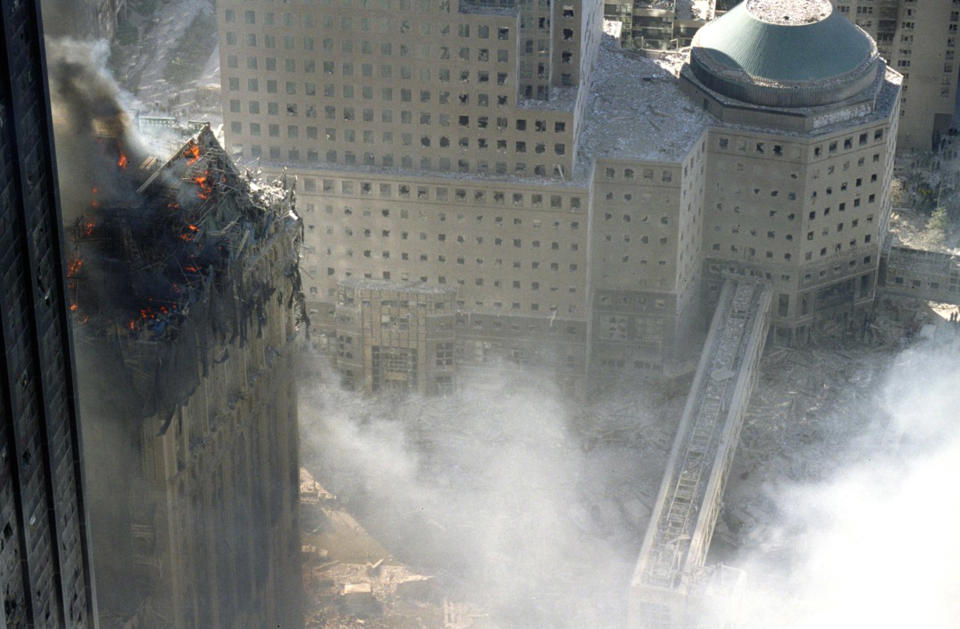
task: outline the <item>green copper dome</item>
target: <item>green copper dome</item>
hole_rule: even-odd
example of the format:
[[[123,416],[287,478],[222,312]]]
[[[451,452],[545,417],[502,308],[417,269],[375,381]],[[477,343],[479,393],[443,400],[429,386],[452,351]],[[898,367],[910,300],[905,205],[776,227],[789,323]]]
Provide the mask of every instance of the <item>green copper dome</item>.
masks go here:
[[[731,97],[759,104],[787,106],[809,106],[836,102],[864,89],[873,82],[882,63],[878,57],[875,44],[867,34],[832,9],[828,0],[746,0],[724,15],[701,28],[692,41],[691,65],[695,75],[710,88]]]

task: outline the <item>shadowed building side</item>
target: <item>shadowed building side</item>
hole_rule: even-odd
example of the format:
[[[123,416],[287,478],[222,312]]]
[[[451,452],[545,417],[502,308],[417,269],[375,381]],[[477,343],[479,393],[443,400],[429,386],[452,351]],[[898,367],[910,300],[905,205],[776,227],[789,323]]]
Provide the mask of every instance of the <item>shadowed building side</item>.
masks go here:
[[[4,2],[0,11],[0,289],[0,569],[0,627],[97,627],[87,529],[70,331],[64,287],[59,204],[41,25],[38,2]]]

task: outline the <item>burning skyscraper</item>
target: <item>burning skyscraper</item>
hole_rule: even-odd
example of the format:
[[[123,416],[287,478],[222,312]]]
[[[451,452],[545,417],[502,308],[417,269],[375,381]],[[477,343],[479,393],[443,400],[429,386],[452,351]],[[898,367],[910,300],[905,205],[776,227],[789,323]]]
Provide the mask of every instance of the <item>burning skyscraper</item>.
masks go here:
[[[73,247],[68,263],[68,297],[75,316],[88,473],[90,478],[94,558],[102,601],[99,613],[104,624],[137,627],[298,626],[300,619],[299,547],[297,531],[298,445],[292,348],[302,303],[297,262],[303,227],[295,212],[293,186],[260,184],[235,168],[207,127],[165,162],[145,156],[123,136],[124,117],[98,117],[92,126],[95,168],[85,209],[72,226]]]

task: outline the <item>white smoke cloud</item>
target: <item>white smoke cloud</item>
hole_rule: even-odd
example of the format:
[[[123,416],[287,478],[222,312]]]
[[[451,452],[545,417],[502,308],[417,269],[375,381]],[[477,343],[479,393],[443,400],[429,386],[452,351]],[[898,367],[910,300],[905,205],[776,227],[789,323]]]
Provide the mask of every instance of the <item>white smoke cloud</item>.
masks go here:
[[[865,435],[856,440],[846,458],[851,461],[830,479],[814,485],[795,485],[775,496],[783,519],[766,531],[764,550],[754,550],[741,564],[749,576],[738,627],[804,629],[895,628],[954,629],[960,625],[960,491],[956,485],[960,476],[960,335],[942,330],[936,341],[927,341],[896,356],[877,392],[882,410]]]
[[[498,376],[450,397],[395,402],[367,399],[325,385],[302,395],[300,416],[303,463],[344,500],[370,532],[400,560],[442,579],[453,599],[476,603],[488,610],[497,627],[622,627],[627,588],[648,515],[642,493],[654,494],[665,462],[665,451],[659,446],[611,444],[586,449],[572,428],[576,416],[547,378]],[[625,400],[627,419],[641,433],[662,430],[650,418],[642,400]],[[602,417],[591,416],[591,422],[613,421]],[[325,382],[336,381],[327,372]]]
[[[585,409],[592,421],[616,425],[611,417],[625,413],[640,441],[618,440],[589,451],[571,428],[584,410],[558,403],[558,393],[533,375],[524,381],[499,377],[450,398],[396,402],[368,399],[324,385],[305,395],[300,409],[305,460],[350,506],[374,535],[402,561],[445,578],[459,597],[486,605],[499,627],[623,627],[626,589],[647,521],[650,492],[656,492],[665,464],[664,448],[651,445],[657,433],[669,443],[674,414],[662,411],[663,423],[651,420],[653,403],[637,394]],[[746,629],[954,628],[960,625],[960,542],[954,534],[960,519],[960,335],[951,334],[892,355],[885,373],[869,386],[874,402],[861,411],[875,417],[830,420],[849,447],[811,448],[807,456],[829,456],[831,461],[809,461],[811,469],[832,470],[822,482],[785,485],[772,478],[767,490],[780,511],[777,522],[763,524],[738,562],[748,575],[737,626]],[[860,435],[839,423],[864,427]]]

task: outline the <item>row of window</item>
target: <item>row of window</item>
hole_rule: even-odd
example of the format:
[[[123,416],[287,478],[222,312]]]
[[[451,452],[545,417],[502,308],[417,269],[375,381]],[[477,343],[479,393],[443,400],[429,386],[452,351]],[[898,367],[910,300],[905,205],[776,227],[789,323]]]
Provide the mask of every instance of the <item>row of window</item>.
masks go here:
[[[930,289],[937,290],[948,287],[942,287],[939,281],[925,281],[918,279],[910,279],[909,284],[911,288],[918,289],[922,288],[926,283],[926,287]],[[905,281],[903,276],[894,276],[894,284],[899,285],[905,285]],[[948,288],[953,292],[960,294],[960,286],[954,286],[952,285]]]
[[[673,176],[672,171],[666,170],[659,171],[659,177],[656,176],[655,168],[643,168],[638,170],[633,168],[616,168],[607,166],[603,168],[602,175],[599,179],[610,181],[622,179],[627,180],[643,180],[652,181],[657,178],[662,182],[667,183],[672,182]],[[612,198],[612,193],[608,193],[608,198]]]
[[[766,141],[750,140],[740,137],[736,147],[739,152],[748,152],[752,147],[753,153],[778,156],[784,156],[784,149],[783,145]],[[828,154],[835,154],[840,150],[841,142],[843,151],[854,149],[854,136],[850,136],[842,140],[829,141],[826,145]],[[870,142],[868,131],[859,134],[856,140],[858,146],[865,146]],[[718,148],[723,149],[729,149],[731,138],[720,136],[718,140]],[[879,128],[873,131],[873,142],[880,141],[883,137],[883,129]],[[815,145],[814,150],[814,156],[818,157],[822,155],[824,145]]]
[[[804,274],[803,279],[804,283],[813,282],[816,278],[816,281],[821,281],[831,276],[848,273],[850,268],[854,268],[858,265],[858,259],[855,258],[848,261],[846,270],[842,265],[837,264],[829,268],[822,268],[817,272],[808,272]],[[872,256],[864,256],[859,264],[863,266],[870,266],[874,263]]]
[[[489,107],[492,101],[488,93],[463,92],[454,95],[450,91],[442,90],[436,93],[436,102],[442,106],[469,106],[473,103],[480,107]],[[406,89],[381,88],[379,95],[381,101],[391,102],[395,92],[398,97],[398,102],[413,102],[412,90]],[[255,94],[260,92],[260,80],[256,78],[247,78],[245,92]],[[227,92],[241,92],[241,82],[239,77],[227,77]],[[362,86],[359,90],[360,97],[364,100],[374,100],[375,92],[372,86]],[[509,106],[510,99],[509,94],[494,94],[497,107]],[[284,87],[287,95],[296,96],[299,82],[287,81]],[[433,92],[428,90],[419,90],[419,103],[431,103]],[[274,80],[266,80],[266,93],[279,93],[279,83]],[[316,85],[306,82],[304,89],[309,91],[306,96],[316,96]],[[351,96],[344,98],[352,98],[357,93],[352,85],[343,86]],[[309,108],[314,112],[312,116],[308,113],[308,117],[316,117],[319,104]],[[506,73],[501,73],[496,80],[506,80]],[[328,113],[327,119],[336,119],[335,113]],[[296,115],[296,111],[291,111],[288,104],[287,114]],[[326,106],[326,112],[332,112],[333,106]],[[344,120],[351,120],[345,112]]]
[[[418,146],[429,149],[434,144],[439,148],[451,148],[451,140],[449,136],[420,135],[415,142],[413,133],[399,133],[395,135],[393,131],[384,131],[378,134],[371,130],[362,130],[359,135],[352,129],[342,129],[341,141],[349,144],[358,142],[358,136],[362,144],[370,144],[393,145],[396,138],[400,146]],[[499,139],[491,142],[486,138],[476,138],[473,144],[469,136],[460,136],[456,141],[456,147],[467,150],[472,146],[481,151],[489,149],[502,153],[511,152],[519,154],[526,153],[528,148],[528,142],[520,140],[511,142]],[[281,126],[277,124],[248,123],[247,128],[249,137],[281,137]],[[548,150],[548,144],[543,142],[529,143],[532,153],[541,154],[551,152],[555,155],[561,156],[566,154],[566,143],[554,143]],[[243,123],[236,121],[229,123],[233,141],[241,141],[238,137],[244,135]],[[286,125],[285,134],[286,139],[298,139],[300,135],[300,127],[296,125]],[[324,129],[324,139],[329,142],[337,142],[337,132],[335,128]],[[305,127],[305,138],[313,140],[319,139],[317,127]],[[267,134],[263,133],[265,125]]]
[[[745,247],[739,244],[729,244],[729,252],[733,254],[742,254],[752,258],[759,256],[756,248],[752,247]],[[835,243],[831,253],[839,254],[845,251],[843,243]],[[720,243],[712,243],[712,251],[716,252],[720,252],[724,249]],[[846,248],[854,250],[857,246],[857,239],[851,239]],[[808,251],[804,253],[804,260],[809,261],[813,259],[814,251]],[[819,257],[825,257],[829,254],[828,247],[822,247],[819,252]],[[784,261],[790,262],[793,258],[792,252],[785,252],[783,256]],[[765,253],[765,258],[770,259],[774,259],[776,254],[768,249]],[[864,237],[864,245],[869,244],[871,240],[871,236],[869,234]]]
[[[520,302],[505,302],[498,300],[488,302],[483,300],[470,301],[469,307],[478,309],[491,308],[498,310],[504,310],[508,309],[515,312],[525,311],[530,312],[559,312],[563,310],[561,306],[556,304],[545,304],[542,309],[540,302],[528,302],[524,305]],[[408,281],[412,278],[406,273],[393,273],[389,271],[382,271],[381,276],[383,280],[400,279],[404,281]],[[568,304],[565,311],[568,315],[576,315],[580,308],[573,304]],[[311,296],[316,297],[320,295],[320,286],[310,286],[308,291]],[[466,309],[468,305],[466,300],[457,300],[458,309]],[[447,277],[438,275],[436,282],[443,285],[447,285]],[[328,288],[326,297],[335,297],[337,288]],[[430,276],[420,276],[417,280],[426,283],[431,281]],[[366,279],[373,279],[373,272],[365,272],[361,275]],[[347,271],[343,274],[348,278],[353,276],[352,271]],[[576,292],[576,287],[568,287],[571,293]],[[464,280],[457,280],[458,284],[464,285]]]
[[[554,261],[548,262],[538,260],[529,262],[529,270],[559,272],[564,265],[568,272],[577,272],[581,269],[579,263],[562,263]],[[452,264],[465,265],[469,262],[478,266],[483,266],[486,260],[483,256],[452,256],[448,258],[446,254],[435,254],[434,262],[442,264]],[[355,250],[347,246],[343,251],[346,258],[353,258],[356,252],[357,257],[391,259],[391,250],[382,250],[377,256],[372,249]],[[519,271],[523,269],[523,261],[513,260],[511,265],[513,269]],[[496,267],[504,266],[503,258],[494,258],[489,264]],[[430,262],[430,255],[426,253],[420,253],[417,262]],[[400,261],[411,261],[410,252],[400,252]],[[334,253],[333,249],[328,247],[326,251],[326,256],[339,255]],[[328,268],[328,275],[333,275],[333,268]],[[515,247],[522,248],[522,244],[517,244],[515,240]],[[483,280],[479,279],[477,286],[483,284]],[[493,284],[499,288],[499,279]]]
[[[496,79],[498,85],[508,85],[510,72],[485,69],[465,69],[462,65],[455,67],[416,67],[416,76],[421,82],[455,83],[468,84],[472,82],[490,84]],[[297,60],[292,58],[284,58],[282,69],[278,69],[278,59],[273,57],[246,56],[246,70],[258,71],[262,68],[266,72],[281,74],[280,78],[287,79],[280,72],[298,76],[305,74],[317,74],[319,70],[322,74],[330,76],[336,74],[338,65],[333,61],[318,61],[314,59]],[[341,75],[346,77],[379,78],[411,78],[414,74],[412,66],[403,65],[362,63],[343,62],[339,66]],[[238,55],[232,54],[227,56],[227,69],[239,69]],[[508,55],[506,50],[498,51],[498,62],[506,63]]]
[[[301,13],[282,12],[284,13],[266,12],[261,14],[262,25],[283,27],[280,31],[300,27],[311,30],[319,28],[334,29],[340,32],[351,31],[356,23],[359,31],[385,33],[396,30],[404,34],[413,32],[422,35],[434,35],[464,38],[491,39],[506,40],[510,38],[509,27],[499,27],[486,24],[479,24],[472,28],[470,23],[463,23],[452,25],[448,23],[438,23],[432,20],[422,20],[414,22],[405,18],[394,16],[372,17],[350,12],[338,16],[330,11],[318,13],[308,11]],[[242,23],[246,25],[257,25],[257,13],[251,9],[242,12]],[[223,21],[228,24],[238,23],[238,13],[233,9],[228,8],[223,11]],[[431,17],[437,16],[436,8],[426,10]],[[409,5],[409,0],[395,0],[396,3]],[[380,0],[380,4],[390,4],[390,0]],[[396,9],[404,10],[410,7],[397,6]],[[380,9],[389,9],[389,6],[381,6]],[[413,23],[417,23],[417,29],[412,28]],[[317,4],[331,4],[322,1]],[[366,4],[368,0],[358,0]],[[549,30],[548,23],[545,30]]]
[[[231,153],[241,159],[249,157],[253,159],[266,158],[275,162],[305,163],[319,166],[342,164],[349,166],[361,165],[368,166],[398,167],[404,170],[414,170],[415,155],[401,155],[397,161],[392,153],[376,155],[372,152],[363,152],[361,155],[347,149],[341,153],[335,150],[326,151],[321,161],[321,154],[315,149],[307,149],[304,155],[299,148],[288,149],[284,153],[279,146],[268,146],[266,153],[260,144],[251,144],[248,151],[244,144],[231,143]],[[418,170],[434,170],[442,172],[451,172],[508,175],[511,171],[507,162],[490,162],[486,160],[457,159],[455,163],[448,156],[435,159],[428,157],[419,157]],[[514,162],[512,174],[520,177],[533,176],[540,178],[549,177],[560,179],[564,176],[560,165],[530,164],[526,162]]]
[[[739,223],[730,227],[732,234],[739,234],[745,228]],[[853,219],[850,223],[850,228],[857,228],[860,223],[859,219]],[[769,230],[766,232],[767,238],[776,238],[776,230]],[[754,237],[758,237],[758,231],[755,227],[749,230],[750,235]],[[837,232],[843,231],[845,225],[844,221],[837,224]],[[829,235],[829,227],[825,225],[822,229],[822,235]],[[873,215],[871,214],[866,217],[866,224],[872,224],[873,220]],[[813,240],[814,236],[814,231],[807,232],[807,240]],[[793,233],[787,233],[784,238],[789,241],[793,241]],[[721,229],[721,225],[714,225],[714,231],[718,233]],[[824,216],[829,215],[831,209],[827,207],[824,211]],[[793,221],[796,215],[792,213],[786,218]],[[769,212],[771,217],[776,216],[776,211],[773,210]],[[811,212],[811,219],[815,214],[815,212]],[[869,242],[869,236],[866,241]]]
[[[305,174],[303,178],[304,191],[308,193],[319,192],[335,195],[409,199],[444,202],[453,201],[478,205],[511,205],[517,208],[527,207],[578,210],[582,208],[582,197],[532,192],[512,192],[479,188],[467,188],[399,183],[377,183],[351,180],[319,179]],[[400,218],[409,218],[408,210],[402,209],[398,211]],[[391,210],[383,208],[380,212],[384,218],[391,216]],[[499,225],[503,223],[503,216],[494,216],[493,223]],[[519,217],[513,217],[513,225],[520,225],[524,220]],[[579,228],[579,221],[570,221],[571,230]],[[476,215],[475,220],[481,224],[484,220],[484,215]],[[345,216],[352,214],[353,210],[349,207],[344,209]],[[371,216],[371,210],[363,209],[362,216]],[[443,222],[447,216],[440,212],[437,219]],[[541,219],[532,219],[533,226],[539,226]],[[333,207],[327,204],[326,213],[333,213]],[[457,220],[464,220],[464,216],[458,213]]]
[[[490,48],[472,48],[468,46],[455,46],[424,43],[414,44],[387,42],[373,42],[369,40],[344,39],[340,47],[343,53],[345,46],[351,55],[355,48],[358,54],[391,56],[423,60],[446,60],[457,59],[464,62],[491,63]],[[293,35],[278,35],[250,32],[246,34],[228,30],[225,34],[225,42],[228,47],[242,47],[247,49],[260,48],[258,43],[262,42],[262,48],[266,50],[301,50],[334,53],[334,39],[326,38],[318,40],[310,36],[299,38]],[[498,54],[496,63],[508,63],[509,55],[503,57]],[[357,46],[345,43],[357,41]],[[504,51],[508,49],[494,49]]]
[[[485,243],[497,247],[504,246],[504,239],[499,237],[471,236],[466,237],[462,234],[458,234],[455,238],[451,238],[449,242],[461,244],[471,241],[471,246],[481,246]],[[343,229],[343,235],[349,238],[354,236],[359,237],[371,238],[377,230],[353,228],[346,225]],[[523,248],[523,240],[515,237],[512,241],[514,248]],[[382,229],[379,237],[385,239],[391,237],[392,230]],[[541,248],[542,243],[546,249],[546,244],[539,240],[531,240],[530,245],[534,248]],[[550,249],[556,251],[561,249],[560,242],[553,241],[548,244]],[[408,240],[411,232],[401,231],[397,233],[401,240]],[[447,242],[446,233],[437,233],[437,242]],[[569,243],[569,251],[579,251],[579,242]],[[331,226],[326,228],[326,234],[332,236],[335,229]],[[420,261],[428,261],[429,255],[425,253],[420,255]],[[445,262],[447,258],[443,255],[438,255],[436,261]],[[420,232],[420,240],[427,240],[426,232]],[[483,263],[483,258],[477,258],[478,265]],[[665,244],[666,239],[661,239],[661,244]],[[402,259],[408,259],[404,253]],[[462,264],[462,257],[457,261]],[[384,257],[389,257],[388,251]],[[311,225],[311,230],[315,227]]]
[[[393,109],[384,109],[380,111],[379,122],[392,125],[397,118],[401,124],[414,124],[415,119],[420,126],[431,126],[435,118],[439,127],[450,127],[455,120],[457,127],[467,129],[496,129],[501,132],[512,127],[519,132],[549,133],[552,128],[553,133],[562,134],[567,130],[566,121],[550,121],[542,119],[529,120],[524,118],[511,119],[503,116],[491,117],[483,115],[473,116],[466,114],[454,115],[429,111],[419,111],[401,110],[395,118]],[[359,111],[364,122],[376,122],[375,110],[366,108]],[[342,112],[345,121],[357,120],[357,110],[352,107],[343,107]],[[252,100],[248,102],[248,114],[259,115],[262,110],[260,101]],[[280,115],[280,104],[275,102],[268,102],[266,114],[276,116]],[[240,99],[230,99],[228,106],[231,113],[242,113]],[[336,109],[332,106],[324,106],[324,119],[337,120]],[[285,111],[289,117],[298,115],[299,109],[298,104],[288,104]],[[308,118],[317,118],[317,108],[309,105],[305,111]],[[332,140],[337,132],[333,127],[324,131]],[[306,131],[312,137],[316,137],[317,130]],[[653,178],[652,170],[644,177]]]

